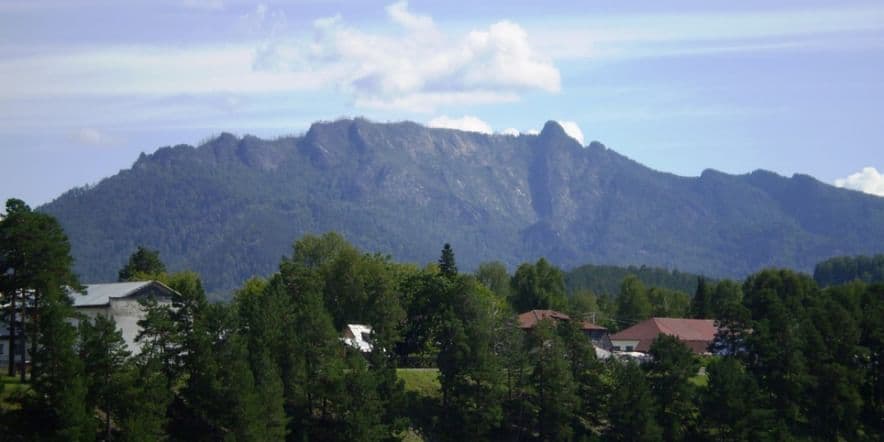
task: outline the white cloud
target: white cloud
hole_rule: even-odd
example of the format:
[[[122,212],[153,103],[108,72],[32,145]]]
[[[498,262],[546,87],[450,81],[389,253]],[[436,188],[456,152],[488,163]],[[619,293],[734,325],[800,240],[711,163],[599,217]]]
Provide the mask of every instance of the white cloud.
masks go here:
[[[439,105],[449,101],[468,103],[508,102],[518,98],[518,93],[528,90],[558,92],[561,87],[560,74],[556,67],[531,46],[526,32],[517,24],[505,21],[493,24],[486,29],[474,30],[454,39],[437,28],[431,17],[411,13],[403,1],[386,7],[390,20],[400,28],[397,33],[367,32],[349,26],[338,16],[314,21],[314,41],[277,41],[258,54],[255,66],[260,69],[300,71],[306,67],[327,69],[332,73],[327,79],[341,90],[354,95],[356,104],[370,107],[404,109],[421,112],[431,112]]]
[[[438,128],[442,128],[455,129],[464,131],[477,132],[485,134],[491,134],[493,131],[490,125],[475,116],[466,115],[460,118],[451,118],[445,115],[431,119],[427,123],[427,127]]]
[[[875,167],[864,167],[861,171],[850,175],[845,178],[835,179],[834,185],[839,187],[857,190],[870,194],[884,197],[884,176]]]
[[[566,134],[578,141],[582,146],[584,143],[584,135],[582,131],[576,122],[570,121],[556,121],[562,127]]]
[[[501,131],[500,130],[500,134],[505,135],[517,136],[520,135],[520,131],[518,129],[512,128],[507,128]]]
[[[136,96],[141,95],[282,93],[292,91],[336,91],[351,97],[357,107],[403,110],[431,113],[441,106],[515,102],[526,91],[558,92],[562,87],[558,69],[530,44],[528,34],[517,24],[505,21],[454,36],[443,32],[430,17],[412,13],[404,1],[387,6],[388,19],[394,25],[392,30],[363,30],[349,25],[339,16],[315,20],[308,32],[287,29],[283,13],[261,3],[240,18],[239,28],[256,39],[245,43],[184,46],[151,46],[141,45],[81,46],[0,59],[0,99],[72,96]],[[189,6],[223,6],[223,2],[193,2]]]
[[[97,129],[89,127],[78,129],[68,137],[73,141],[79,144],[91,146],[107,146],[116,143],[115,139],[107,134]]]
[[[415,30],[419,32],[434,29],[434,23],[431,17],[411,13],[408,9],[407,1],[402,0],[387,6],[386,10],[391,19],[396,23],[408,29]]]

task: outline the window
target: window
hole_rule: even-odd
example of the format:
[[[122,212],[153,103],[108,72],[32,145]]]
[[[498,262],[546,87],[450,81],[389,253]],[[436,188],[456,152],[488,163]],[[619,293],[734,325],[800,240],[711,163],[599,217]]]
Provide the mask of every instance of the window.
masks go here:
[[[613,345],[613,350],[615,351],[619,351],[621,350],[620,346],[615,345],[614,347]]]
[[[0,343],[0,355],[3,355],[5,352],[5,343]]]
[[[626,350],[627,352],[631,352],[634,351],[634,346],[626,346]]]

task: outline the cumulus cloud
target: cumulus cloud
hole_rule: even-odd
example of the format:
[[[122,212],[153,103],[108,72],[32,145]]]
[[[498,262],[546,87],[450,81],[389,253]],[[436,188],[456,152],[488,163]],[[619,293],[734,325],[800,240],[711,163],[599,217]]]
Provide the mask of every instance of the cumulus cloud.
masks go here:
[[[870,194],[884,197],[884,176],[875,167],[864,167],[861,171],[850,175],[844,178],[836,179],[834,183],[838,187],[858,190]]]
[[[404,109],[421,112],[431,112],[446,101],[455,101],[459,104],[477,104],[506,102],[518,99],[518,93],[529,90],[557,92],[562,88],[558,68],[531,47],[527,33],[516,23],[502,21],[459,37],[448,36],[438,28],[431,17],[410,12],[406,2],[400,1],[385,8],[390,20],[397,26],[397,32],[391,33],[364,31],[347,25],[339,15],[314,21],[314,38],[311,42],[291,41],[275,41],[257,50],[254,68],[261,70],[323,70],[327,79],[340,89],[355,96],[356,104],[364,107]]]
[[[577,123],[572,121],[556,121],[562,127],[566,134],[578,141],[582,146],[584,143],[584,135],[582,131]]]
[[[76,143],[89,146],[105,146],[113,144],[116,140],[107,134],[94,128],[82,128],[72,133],[69,138]]]
[[[490,125],[475,116],[466,115],[460,118],[452,118],[445,115],[431,119],[427,123],[427,127],[438,128],[442,128],[455,129],[464,131],[477,132],[487,134],[491,134],[493,131]]]

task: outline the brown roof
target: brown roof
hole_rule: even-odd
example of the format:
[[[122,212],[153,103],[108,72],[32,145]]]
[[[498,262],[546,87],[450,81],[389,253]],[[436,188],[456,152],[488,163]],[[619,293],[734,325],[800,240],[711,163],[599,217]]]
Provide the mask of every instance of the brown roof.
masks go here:
[[[566,314],[552,310],[532,310],[518,315],[518,319],[519,327],[525,329],[533,329],[540,321],[548,319],[558,321],[569,321],[572,319]],[[586,330],[607,330],[606,328],[586,321],[581,321],[581,329]]]
[[[714,320],[708,319],[660,318],[651,318],[634,325],[611,336],[611,340],[635,340],[640,341],[634,351],[647,352],[653,340],[661,333],[676,336],[696,353],[705,353],[709,344],[713,341],[717,330]]]

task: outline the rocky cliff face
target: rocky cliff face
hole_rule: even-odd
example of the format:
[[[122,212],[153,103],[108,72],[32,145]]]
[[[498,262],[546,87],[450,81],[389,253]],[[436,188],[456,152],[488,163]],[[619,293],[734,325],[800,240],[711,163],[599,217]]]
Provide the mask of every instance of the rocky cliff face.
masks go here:
[[[304,136],[268,140],[224,134],[200,147],[178,146],[143,155],[132,167],[88,189],[73,189],[41,209],[58,217],[71,238],[77,269],[87,282],[111,279],[138,244],[158,249],[171,268],[198,270],[211,290],[236,288],[248,276],[269,274],[299,235],[336,230],[365,250],[392,254],[398,260],[425,262],[435,260],[443,242],[452,242],[462,269],[470,269],[481,261],[498,259],[512,265],[543,256],[564,267],[586,263],[641,264],[671,267],[720,276],[740,276],[764,266],[785,266],[809,271],[813,264],[832,255],[881,252],[884,246],[884,199],[831,187],[804,175],[787,178],[761,171],[739,177],[708,170],[695,179],[653,171],[594,142],[583,148],[552,121],[537,135],[490,135],[424,127],[414,123],[378,124],[358,119],[314,124]]]

